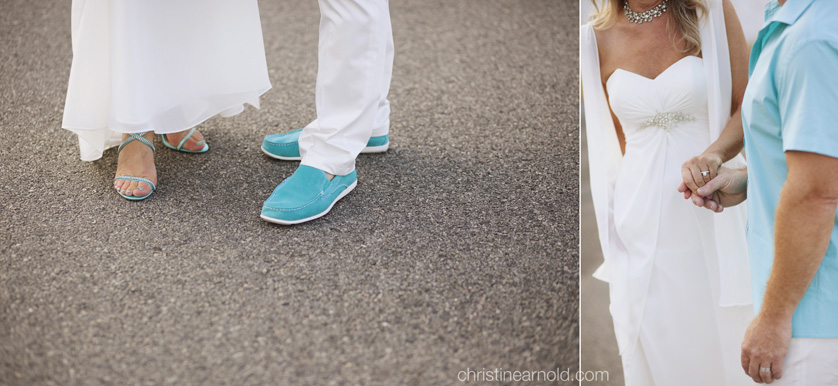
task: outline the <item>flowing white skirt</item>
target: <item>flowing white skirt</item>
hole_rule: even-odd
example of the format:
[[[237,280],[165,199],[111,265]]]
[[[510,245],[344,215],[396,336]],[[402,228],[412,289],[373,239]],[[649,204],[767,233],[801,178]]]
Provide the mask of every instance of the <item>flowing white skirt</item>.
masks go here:
[[[81,160],[90,161],[101,158],[103,151],[120,143],[122,133],[153,131],[159,134],[178,132],[191,128],[216,115],[231,116],[243,111],[245,102],[259,108],[259,97],[271,88],[267,69],[257,0],[72,0],[73,59],[62,127],[76,133],[79,138]]]
[[[691,156],[700,153],[710,145],[708,122],[700,116],[695,121],[681,123],[668,133],[656,127],[641,130],[625,129],[628,144],[616,183],[614,198],[615,227],[625,250],[615,252],[614,261],[622,261],[623,272],[613,272],[615,277],[625,279],[611,282],[612,310],[630,309],[630,318],[618,313],[614,317],[618,340],[622,341],[621,350],[627,386],[746,386],[754,383],[740,368],[740,348],[746,328],[753,317],[752,304],[723,304],[720,288],[724,278],[720,275],[716,231],[722,219],[745,226],[733,216],[737,208],[728,208],[720,215],[695,206],[674,189],[682,182],[681,165]],[[738,243],[745,245],[744,236]]]

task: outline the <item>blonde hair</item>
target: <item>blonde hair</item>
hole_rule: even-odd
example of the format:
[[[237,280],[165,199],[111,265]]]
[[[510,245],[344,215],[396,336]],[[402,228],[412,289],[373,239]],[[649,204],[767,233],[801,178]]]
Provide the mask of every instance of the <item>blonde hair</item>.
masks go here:
[[[681,40],[686,41],[686,47],[680,52],[698,54],[701,50],[698,10],[702,10],[701,14],[705,15],[707,11],[706,7],[702,0],[662,0],[667,2],[667,12],[671,14],[678,32],[680,32]],[[591,0],[596,10],[592,16],[592,24],[594,29],[601,30],[607,29],[615,23],[619,14],[623,11],[623,3],[625,0]],[[673,44],[677,47],[679,42],[673,38]],[[597,3],[601,1],[602,5]]]

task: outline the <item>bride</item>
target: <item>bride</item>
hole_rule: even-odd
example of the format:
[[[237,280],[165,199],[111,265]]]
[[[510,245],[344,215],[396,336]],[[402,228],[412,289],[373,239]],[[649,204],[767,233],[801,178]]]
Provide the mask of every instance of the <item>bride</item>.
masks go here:
[[[72,0],[72,34],[73,58],[62,126],[78,135],[81,160],[88,161],[100,159],[105,149],[119,145],[119,154],[114,187],[122,197],[132,200],[146,199],[157,186],[157,172],[154,162],[154,134],[161,134],[160,142],[167,148],[186,153],[202,153],[210,149],[195,126],[216,115],[230,116],[242,112],[244,102],[259,107],[259,97],[270,88],[258,9],[257,0]]]
[[[710,385],[750,385],[753,381],[742,373],[740,365],[740,343],[752,315],[744,211],[735,207],[717,215],[686,202],[676,190],[685,179],[696,189],[714,177],[722,162],[744,164],[741,152],[743,135],[739,106],[747,81],[747,44],[730,0],[603,0],[591,22],[581,28],[581,73],[586,123],[592,196],[605,263],[594,275],[609,281],[612,315],[627,386]]]

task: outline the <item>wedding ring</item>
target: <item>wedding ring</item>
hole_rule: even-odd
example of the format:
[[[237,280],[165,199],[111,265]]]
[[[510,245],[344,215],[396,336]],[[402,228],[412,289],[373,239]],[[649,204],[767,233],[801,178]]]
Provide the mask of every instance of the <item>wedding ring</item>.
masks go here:
[[[759,371],[765,373],[771,372],[771,368],[769,367],[760,367]]]
[[[709,169],[708,171],[702,171],[700,174],[704,177],[708,176],[710,173]]]

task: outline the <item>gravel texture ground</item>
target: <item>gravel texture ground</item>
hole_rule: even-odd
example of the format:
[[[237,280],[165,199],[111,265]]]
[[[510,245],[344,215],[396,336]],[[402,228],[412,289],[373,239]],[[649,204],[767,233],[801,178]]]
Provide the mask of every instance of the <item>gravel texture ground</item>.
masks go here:
[[[318,12],[315,1],[261,1],[262,19],[273,88],[263,99],[263,106],[230,119],[214,118],[201,126],[213,149],[204,156],[158,151],[159,190],[148,200],[129,203],[110,188],[116,161],[115,149],[94,163],[79,162],[76,136],[60,128],[70,62],[70,1],[0,0],[0,335],[0,385],[213,385],[455,385],[459,371],[469,369],[542,370],[579,368],[579,288],[578,3],[564,0],[404,0],[391,3],[397,56],[392,87],[392,147],[387,153],[358,158],[359,186],[322,219],[294,227],[275,226],[258,219],[260,207],[277,183],[294,171],[296,164],[271,160],[258,150],[263,135],[296,129],[313,119]]]

